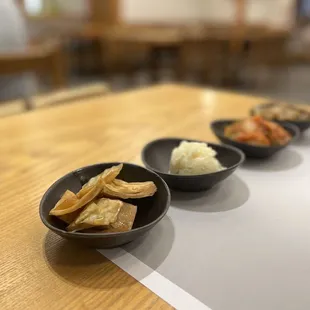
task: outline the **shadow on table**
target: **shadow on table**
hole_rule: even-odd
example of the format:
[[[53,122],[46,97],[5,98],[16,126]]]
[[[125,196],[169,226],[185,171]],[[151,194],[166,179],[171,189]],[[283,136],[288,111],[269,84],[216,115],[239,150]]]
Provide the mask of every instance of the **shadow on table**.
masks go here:
[[[208,191],[202,192],[180,192],[172,191],[172,206],[177,208],[184,209],[188,211],[203,212],[223,212],[235,209],[242,206],[245,202],[249,199],[250,193],[248,186],[237,175],[233,175],[217,186]]]
[[[296,146],[306,147],[310,147],[310,130],[309,130],[305,132],[301,134],[301,135],[298,140],[297,140],[292,144]]]
[[[268,172],[273,171],[273,172],[290,170],[298,166],[302,163],[303,159],[299,153],[294,150],[290,149],[286,149],[282,151],[269,158],[263,159],[255,159],[247,158],[242,167],[243,169],[259,171],[265,172],[268,171]]]
[[[151,270],[147,269],[141,270],[139,277],[134,276],[139,280],[141,280],[150,274],[154,270],[155,270],[163,263],[170,252],[174,242],[175,236],[175,230],[173,224],[171,220],[168,216],[164,216],[166,217],[160,222],[145,236],[136,240],[125,246],[123,248],[141,261],[145,264],[151,268]]]
[[[78,286],[86,287],[97,290],[114,288],[127,287],[135,284],[135,280],[130,277],[124,277],[122,271],[117,266],[113,264],[101,254],[94,249],[92,249],[78,245],[72,241],[68,241],[49,231],[46,236],[43,248],[45,259],[50,269],[57,275],[65,280]]]

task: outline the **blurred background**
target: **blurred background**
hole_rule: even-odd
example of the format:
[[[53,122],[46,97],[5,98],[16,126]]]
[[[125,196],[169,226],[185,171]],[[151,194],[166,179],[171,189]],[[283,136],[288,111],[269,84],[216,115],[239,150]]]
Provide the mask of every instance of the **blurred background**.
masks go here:
[[[89,96],[135,88],[171,81],[238,91],[292,101],[310,101],[310,0],[108,0],[0,0],[0,116],[10,115],[32,109],[42,108],[54,104],[62,104],[78,97]]]

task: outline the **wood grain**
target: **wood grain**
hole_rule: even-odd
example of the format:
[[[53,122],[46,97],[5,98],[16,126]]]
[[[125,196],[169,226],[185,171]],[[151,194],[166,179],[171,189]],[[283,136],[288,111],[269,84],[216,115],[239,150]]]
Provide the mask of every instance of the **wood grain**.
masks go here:
[[[67,172],[82,166],[99,162],[120,161],[140,163],[140,153],[144,144],[155,138],[166,136],[179,136],[210,141],[216,140],[209,128],[210,120],[221,117],[239,117],[247,115],[248,109],[255,104],[261,103],[262,99],[233,94],[175,85],[166,85],[81,101],[77,103],[5,118],[0,123],[0,156],[1,180],[0,195],[1,199],[0,208],[1,233],[0,238],[0,309],[171,309],[167,304],[96,251],[78,247],[47,231],[39,219],[38,208],[39,202],[43,194],[52,183]]]

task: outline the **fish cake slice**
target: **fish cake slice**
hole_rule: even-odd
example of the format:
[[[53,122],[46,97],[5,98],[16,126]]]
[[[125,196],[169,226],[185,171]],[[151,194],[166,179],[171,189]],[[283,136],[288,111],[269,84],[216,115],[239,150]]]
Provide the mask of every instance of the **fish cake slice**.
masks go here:
[[[117,221],[120,210],[123,205],[123,202],[119,200],[114,200],[103,198],[97,201],[89,203],[76,219],[67,228],[68,231],[78,231],[94,227],[106,227],[113,223]]]

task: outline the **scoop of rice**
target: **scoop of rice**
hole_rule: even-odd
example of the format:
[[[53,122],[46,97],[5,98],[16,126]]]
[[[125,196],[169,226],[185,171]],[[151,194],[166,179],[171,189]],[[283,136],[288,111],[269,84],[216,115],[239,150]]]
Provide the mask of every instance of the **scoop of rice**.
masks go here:
[[[174,174],[183,175],[197,175],[211,173],[219,171],[225,169],[215,157],[217,153],[210,147],[205,143],[191,142],[183,141],[179,146],[172,151],[170,163],[170,173]]]

